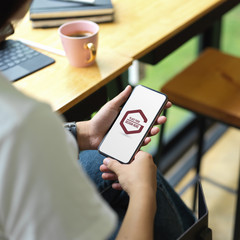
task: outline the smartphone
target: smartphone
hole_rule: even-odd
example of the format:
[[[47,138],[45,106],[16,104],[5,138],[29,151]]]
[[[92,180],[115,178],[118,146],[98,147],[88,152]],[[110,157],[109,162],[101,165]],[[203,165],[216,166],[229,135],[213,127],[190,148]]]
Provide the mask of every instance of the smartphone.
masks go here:
[[[129,163],[134,157],[137,152],[140,148],[144,140],[147,136],[150,130],[154,124],[156,120],[164,108],[168,100],[166,95],[154,90],[141,85],[137,85],[133,90],[130,96],[124,105],[122,109],[100,144],[97,150],[103,155],[115,159],[123,163]]]

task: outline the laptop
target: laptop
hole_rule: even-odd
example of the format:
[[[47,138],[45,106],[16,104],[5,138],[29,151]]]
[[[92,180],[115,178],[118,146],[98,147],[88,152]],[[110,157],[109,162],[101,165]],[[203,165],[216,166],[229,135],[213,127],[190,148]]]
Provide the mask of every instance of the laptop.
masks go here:
[[[212,240],[212,231],[208,226],[208,211],[204,195],[202,187],[200,181],[198,181],[198,218],[196,222],[177,239],[180,240]]]
[[[22,78],[43,68],[55,62],[54,59],[39,52],[31,48],[19,41],[13,40],[6,40],[0,43],[0,71],[12,82]]]

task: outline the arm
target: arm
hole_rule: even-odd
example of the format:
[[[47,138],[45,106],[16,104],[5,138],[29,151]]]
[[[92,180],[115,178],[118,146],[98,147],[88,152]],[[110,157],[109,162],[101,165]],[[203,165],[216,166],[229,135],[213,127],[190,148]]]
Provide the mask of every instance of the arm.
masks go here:
[[[104,160],[104,164],[101,169],[113,171],[118,177],[119,182],[122,187],[129,195],[130,199],[128,209],[126,214],[122,225],[118,234],[118,239],[132,239],[130,240],[139,239],[153,239],[153,225],[156,209],[156,167],[150,154],[140,151],[136,156],[134,161],[130,164],[122,164],[112,159],[108,158]],[[109,175],[108,173],[103,173],[103,178],[108,179]],[[119,186],[115,184],[116,186],[113,185],[114,188]]]

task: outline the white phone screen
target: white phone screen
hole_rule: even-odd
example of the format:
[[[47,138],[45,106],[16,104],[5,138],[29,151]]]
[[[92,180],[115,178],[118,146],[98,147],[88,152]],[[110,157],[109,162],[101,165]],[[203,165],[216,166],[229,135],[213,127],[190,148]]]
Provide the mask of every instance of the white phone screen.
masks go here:
[[[119,160],[120,162],[127,163],[133,158],[136,152],[139,148],[147,135],[151,127],[154,123],[157,117],[163,109],[164,105],[167,103],[167,99],[166,95],[148,88],[141,85],[136,86],[131,95],[125,104],[117,118],[101,143],[99,147],[99,152],[106,156]]]

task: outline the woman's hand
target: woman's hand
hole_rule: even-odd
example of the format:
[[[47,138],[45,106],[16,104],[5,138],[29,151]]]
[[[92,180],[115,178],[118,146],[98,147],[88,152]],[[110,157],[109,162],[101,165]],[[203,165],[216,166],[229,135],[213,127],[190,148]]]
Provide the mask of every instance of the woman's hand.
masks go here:
[[[119,189],[119,186],[128,193],[129,197],[129,202],[127,211],[125,215],[116,239],[153,239],[153,227],[155,215],[157,207],[156,198],[157,183],[156,176],[157,172],[157,168],[153,161],[152,157],[150,154],[140,151],[136,155],[134,161],[129,164],[122,164],[116,160],[110,159],[111,158],[104,159],[104,165],[108,171],[113,172],[117,177],[120,183],[115,183],[111,186],[116,189]]]
[[[143,151],[139,151],[135,156],[134,160],[129,164],[122,164],[116,160],[109,158],[105,158],[102,165],[101,164],[100,169],[103,173],[102,178],[106,180],[119,180],[114,183],[113,182],[112,187],[117,190],[124,190],[130,195],[138,191],[143,191],[143,190],[156,192],[156,176],[157,168],[153,161],[153,159],[151,155]]]

